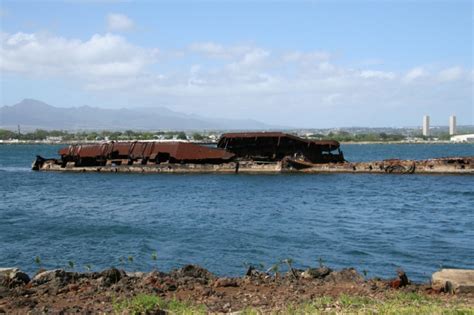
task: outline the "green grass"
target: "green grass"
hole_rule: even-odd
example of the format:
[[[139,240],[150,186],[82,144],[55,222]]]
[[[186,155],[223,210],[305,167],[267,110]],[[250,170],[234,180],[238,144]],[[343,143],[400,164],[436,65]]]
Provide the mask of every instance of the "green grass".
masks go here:
[[[140,294],[132,298],[119,301],[114,301],[113,304],[114,310],[116,314],[120,314],[124,313],[136,315],[150,313],[157,310],[164,310],[171,314],[183,315],[192,314],[206,314],[206,310],[204,306],[195,306],[190,303],[179,301],[175,299],[170,300],[166,300],[154,295]]]
[[[420,314],[465,315],[474,315],[474,308],[465,306],[455,302],[446,303],[439,299],[434,298],[414,293],[397,293],[389,295],[382,299],[378,299],[362,296],[352,296],[343,294],[337,298],[327,297],[328,296],[320,297],[304,303],[287,305],[284,309],[277,311],[261,311],[250,308],[243,310],[242,314],[248,315],[267,314],[293,314],[297,315],[310,314],[383,314],[387,315],[404,314]]]
[[[386,315],[405,314],[410,314],[474,315],[474,308],[465,306],[459,302],[445,302],[438,298],[428,296],[416,293],[409,293],[399,292],[394,294],[390,294],[380,299],[363,296],[349,295],[343,294],[336,298],[326,296],[320,297],[304,303],[298,304],[289,304],[285,308],[278,310],[261,310],[249,307],[241,310],[240,314],[245,315],[272,314],[289,314],[293,315],[318,314],[382,314]],[[190,303],[176,300],[165,300],[157,296],[141,294],[129,299],[118,302],[114,302],[114,309],[117,314],[123,313],[132,314],[144,314],[158,310],[164,310],[171,314],[206,314],[206,308],[203,306],[196,306]]]

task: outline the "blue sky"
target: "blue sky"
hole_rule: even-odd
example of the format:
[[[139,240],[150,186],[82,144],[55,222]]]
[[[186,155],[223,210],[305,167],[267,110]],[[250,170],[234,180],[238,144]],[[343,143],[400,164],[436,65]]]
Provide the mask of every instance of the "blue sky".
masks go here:
[[[177,111],[216,117],[251,118],[274,124],[309,127],[358,126],[405,126],[420,125],[422,114],[430,114],[433,123],[446,125],[449,114],[457,114],[459,124],[474,124],[473,71],[473,6],[471,1],[279,1],[209,1],[148,1],[134,2],[69,0],[65,1],[1,1],[1,105],[11,105],[25,98],[36,98],[56,106],[141,107],[164,106]]]

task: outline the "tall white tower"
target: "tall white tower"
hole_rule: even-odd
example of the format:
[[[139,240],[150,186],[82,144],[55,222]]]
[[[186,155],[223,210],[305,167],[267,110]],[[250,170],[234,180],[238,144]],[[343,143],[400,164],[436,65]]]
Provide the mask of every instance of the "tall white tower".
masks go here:
[[[455,135],[456,133],[456,117],[455,115],[451,115],[449,118],[449,134],[451,135]]]
[[[423,126],[422,130],[423,136],[430,136],[430,117],[429,115],[425,115],[423,118]]]

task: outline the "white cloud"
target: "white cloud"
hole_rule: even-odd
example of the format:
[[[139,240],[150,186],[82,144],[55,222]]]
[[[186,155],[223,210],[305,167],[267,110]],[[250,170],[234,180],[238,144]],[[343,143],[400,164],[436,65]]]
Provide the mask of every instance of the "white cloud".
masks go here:
[[[365,71],[361,71],[360,75],[362,78],[369,79],[386,79],[391,80],[395,78],[396,77],[395,73],[391,72],[378,71],[372,70],[363,70]]]
[[[326,96],[323,97],[323,103],[327,105],[331,105],[335,104],[337,100],[341,98],[341,94],[339,93],[333,93],[335,94],[330,94]]]
[[[134,28],[134,23],[130,18],[125,15],[117,13],[111,13],[107,15],[107,29],[110,31],[126,31],[130,30]]]
[[[288,121],[289,117],[296,117],[294,113],[305,113],[296,119],[308,126],[337,125],[352,123],[372,124],[377,122],[363,120],[369,117],[383,117],[390,122],[391,112],[404,113],[406,118],[418,115],[417,111],[430,112],[434,108],[446,108],[445,104],[450,104],[449,110],[468,107],[471,96],[473,72],[457,67],[442,69],[430,68],[431,73],[420,66],[413,67],[409,72],[383,71],[375,66],[362,70],[342,65],[330,60],[330,54],[325,55],[314,52],[287,52],[279,53],[255,46],[225,45],[210,42],[193,44],[177,55],[134,45],[121,36],[113,34],[93,35],[88,41],[37,33],[0,34],[0,71],[35,80],[52,77],[67,80],[74,79],[85,92],[110,98],[115,98],[118,106],[124,97],[135,104],[160,104],[178,110],[220,116],[251,117],[262,120],[272,120],[284,125],[300,123]],[[450,80],[453,84],[442,84],[442,80]],[[414,81],[424,84],[405,84]]]
[[[204,80],[200,78],[200,72],[202,68],[201,66],[196,64],[197,65],[192,65],[189,72],[188,85],[203,85],[208,83]]]
[[[267,58],[270,54],[269,52],[263,49],[255,49],[253,50],[248,52],[244,54],[243,58],[237,63],[239,67],[255,67],[261,65]]]
[[[287,62],[296,62],[311,63],[315,63],[323,61],[327,61],[331,58],[331,54],[327,52],[323,51],[303,52],[298,51],[294,51],[283,55],[282,59]]]
[[[411,82],[423,77],[427,75],[427,73],[424,68],[420,67],[416,67],[412,69],[405,75],[404,80],[406,82]]]
[[[149,64],[156,62],[158,53],[156,49],[144,49],[130,44],[121,36],[110,34],[100,35],[96,34],[86,41],[52,36],[48,34],[29,33],[20,33],[13,34],[2,34],[0,53],[1,60],[0,67],[1,71],[21,73],[28,75],[57,76],[75,77],[87,80],[98,77],[127,76],[135,76],[141,74]]]
[[[443,70],[439,72],[438,77],[438,79],[442,82],[454,81],[460,79],[462,76],[464,72],[462,68],[458,66],[453,67],[449,68]]]

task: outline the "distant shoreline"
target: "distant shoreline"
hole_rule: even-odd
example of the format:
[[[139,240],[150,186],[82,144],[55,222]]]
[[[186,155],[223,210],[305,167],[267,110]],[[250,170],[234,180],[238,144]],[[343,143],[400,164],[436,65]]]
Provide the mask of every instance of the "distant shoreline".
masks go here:
[[[462,144],[474,144],[469,142],[455,142],[447,140],[441,140],[437,141],[359,141],[347,141],[349,142],[341,141],[338,142],[342,145],[358,145],[381,144]],[[36,141],[28,140],[20,140],[16,141],[6,140],[0,140],[0,145],[5,144],[7,145],[24,144],[56,145],[84,144],[98,144],[107,142],[111,141],[96,141],[92,140],[82,141],[63,141],[59,142],[57,141],[35,140]],[[190,141],[176,140],[115,140],[115,142],[147,141],[168,142],[188,142],[200,144],[217,144],[217,142]]]

